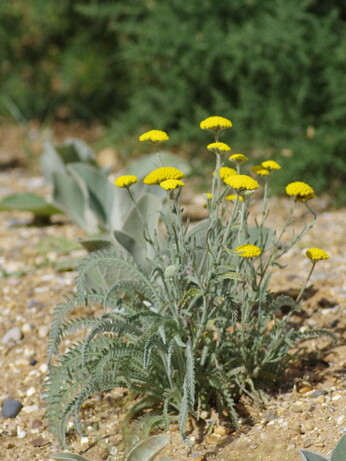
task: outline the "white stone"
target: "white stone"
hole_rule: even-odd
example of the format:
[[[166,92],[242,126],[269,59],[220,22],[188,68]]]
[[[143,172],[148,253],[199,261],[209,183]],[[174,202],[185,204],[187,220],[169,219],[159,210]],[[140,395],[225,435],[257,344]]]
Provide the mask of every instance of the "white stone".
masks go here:
[[[26,395],[29,397],[35,394],[36,393],[36,389],[33,387],[31,387],[27,390]]]
[[[43,374],[47,372],[48,368],[47,364],[43,364],[41,365],[40,365],[39,369],[42,374],[43,372]]]

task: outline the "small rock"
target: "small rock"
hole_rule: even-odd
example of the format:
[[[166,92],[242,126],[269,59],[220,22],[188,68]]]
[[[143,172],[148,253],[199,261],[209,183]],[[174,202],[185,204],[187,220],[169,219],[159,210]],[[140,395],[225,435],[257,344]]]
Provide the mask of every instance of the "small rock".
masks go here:
[[[311,446],[312,444],[313,443],[311,439],[307,439],[309,440],[304,441],[303,446],[303,448],[307,448]]]
[[[1,342],[4,344],[7,344],[11,342],[11,341],[15,342],[19,342],[23,337],[23,335],[22,330],[18,327],[13,327],[9,329],[2,338]]]
[[[300,413],[302,412],[302,408],[298,406],[294,405],[291,409],[292,412],[295,413]]]
[[[295,444],[291,444],[286,447],[288,448],[286,449],[291,450],[296,448],[296,445]]]
[[[230,429],[220,425],[217,425],[214,429],[213,434],[220,436],[225,436],[230,433]]]
[[[270,421],[277,419],[277,415],[278,416],[276,411],[274,410],[269,410],[269,411],[265,413],[264,418],[265,420]]]
[[[22,331],[25,335],[25,333],[29,333],[33,331],[34,330],[34,326],[33,325],[29,323],[24,323],[26,324],[22,325]]]
[[[34,429],[41,427],[43,424],[41,420],[37,419],[35,419],[32,423],[31,427]]]
[[[27,390],[26,395],[29,397],[35,394],[36,393],[36,389],[33,387],[31,387]]]
[[[32,366],[36,365],[38,362],[36,359],[32,359],[29,361],[29,365]]]
[[[21,430],[17,432],[17,438],[21,439],[25,438],[27,434],[26,431],[22,430]]]
[[[83,437],[80,439],[80,443],[83,447],[83,445],[87,445],[89,442],[89,441],[88,437]]]
[[[342,415],[340,416],[336,419],[337,426],[338,425],[344,424],[343,423],[345,419],[345,416],[344,415]]]
[[[37,438],[31,441],[30,444],[34,447],[41,447],[46,445],[49,444],[49,441],[46,440],[41,437],[39,438]]]
[[[20,401],[11,399],[9,398],[4,401],[2,407],[2,416],[5,418],[15,418],[23,407],[22,403]]]
[[[313,392],[311,396],[314,398],[316,398],[322,395],[323,396],[328,394],[329,393],[325,390],[317,390]]]
[[[200,413],[200,418],[204,420],[208,419],[209,417],[209,412],[205,410],[202,410]]]
[[[50,327],[48,325],[44,325],[39,328],[38,333],[39,338],[43,339],[46,338],[47,338],[49,331]]]
[[[320,395],[316,398],[317,402],[321,403],[324,403],[325,401],[325,395]]]
[[[298,390],[299,394],[300,392],[301,394],[306,393],[312,390],[312,386],[305,385],[305,386],[300,387]]]
[[[45,304],[44,303],[33,300],[30,300],[28,303],[28,307],[31,308],[35,307],[41,309],[45,307]]]
[[[304,433],[308,432],[313,430],[315,426],[313,422],[310,420],[308,420],[301,424],[303,431],[304,429]]]
[[[48,368],[47,364],[42,364],[39,368],[40,372],[43,373],[43,374],[47,372]]]

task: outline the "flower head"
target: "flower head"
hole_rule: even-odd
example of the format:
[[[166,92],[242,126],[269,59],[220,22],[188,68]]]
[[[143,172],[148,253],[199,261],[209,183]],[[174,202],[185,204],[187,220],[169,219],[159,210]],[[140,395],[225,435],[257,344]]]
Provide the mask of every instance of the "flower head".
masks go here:
[[[305,254],[311,261],[317,261],[327,259],[329,258],[329,254],[323,250],[318,248],[311,248],[307,250]]]
[[[220,178],[223,180],[227,177],[231,175],[236,175],[237,173],[238,172],[234,169],[229,167],[221,167],[219,171]]]
[[[250,244],[246,244],[240,246],[235,249],[236,253],[238,253],[240,257],[247,258],[251,258],[259,256],[262,254],[262,249],[255,245]]]
[[[207,200],[211,200],[212,198],[212,193],[206,193],[204,194]]]
[[[237,154],[232,154],[229,158],[229,160],[233,161],[239,164],[246,163],[244,162],[248,161],[248,157],[246,155],[239,153],[235,153]]]
[[[276,161],[270,160],[269,160],[262,162],[261,165],[264,168],[270,170],[277,170],[281,169],[281,167]]]
[[[137,176],[133,175],[123,175],[116,178],[116,180],[114,182],[115,186],[123,188],[128,187],[137,182],[138,180]]]
[[[228,128],[232,127],[232,122],[229,120],[223,117],[217,116],[211,116],[200,122],[200,128],[203,129],[208,129],[213,131],[217,131]]]
[[[231,151],[231,147],[228,144],[220,142],[216,142],[209,144],[207,147],[207,149],[220,154]]]
[[[225,197],[225,199],[229,201],[238,201],[242,202],[244,201],[244,197],[240,195],[235,194],[231,194]]]
[[[184,182],[178,179],[168,179],[161,182],[160,183],[160,187],[166,190],[174,190],[179,187],[183,187],[185,184]]]
[[[169,137],[166,132],[165,132],[161,130],[151,130],[147,132],[146,132],[139,136],[139,141],[144,142],[150,142],[154,144],[160,143],[161,142],[166,141],[170,138]]]
[[[152,185],[155,184],[159,184],[164,181],[168,179],[180,179],[184,177],[184,173],[178,169],[174,167],[161,167],[154,170],[147,175],[143,180],[144,184]]]
[[[251,168],[251,169],[254,173],[258,175],[265,176],[269,175],[270,173],[269,169],[265,168],[261,165],[257,165],[252,167]]]
[[[249,190],[254,190],[258,188],[259,186],[258,182],[254,179],[249,176],[245,175],[241,175],[235,174],[236,175],[231,175],[226,177],[224,180],[225,183],[231,187],[235,189],[242,190],[240,189]]]
[[[286,187],[286,191],[287,195],[295,197],[296,200],[304,202],[308,200],[312,199],[316,197],[315,192],[313,188],[307,184],[303,182],[298,181],[288,184]]]

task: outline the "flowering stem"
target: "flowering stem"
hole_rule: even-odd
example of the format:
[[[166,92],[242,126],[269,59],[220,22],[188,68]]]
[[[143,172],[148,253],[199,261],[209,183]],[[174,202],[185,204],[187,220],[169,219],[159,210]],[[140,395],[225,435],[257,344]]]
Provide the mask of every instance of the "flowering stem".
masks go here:
[[[312,261],[312,266],[309,273],[304,285],[303,286],[300,291],[297,298],[296,299],[297,304],[299,303],[304,293],[311,276],[317,262],[318,261]]]

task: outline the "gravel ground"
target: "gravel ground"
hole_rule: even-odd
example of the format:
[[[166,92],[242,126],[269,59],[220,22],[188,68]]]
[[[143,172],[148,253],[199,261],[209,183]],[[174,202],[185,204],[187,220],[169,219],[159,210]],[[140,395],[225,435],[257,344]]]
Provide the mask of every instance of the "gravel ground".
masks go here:
[[[240,430],[234,432],[216,422],[201,439],[197,433],[192,432],[195,442],[191,449],[180,443],[175,425],[170,426],[171,441],[166,451],[173,461],[196,460],[238,461],[245,460],[299,460],[297,448],[304,448],[327,455],[346,430],[346,336],[345,332],[346,320],[346,256],[344,234],[346,220],[345,209],[333,210],[324,206],[322,199],[318,205],[321,209],[315,226],[301,242],[285,256],[286,268],[275,273],[272,284],[273,291],[297,292],[304,281],[311,263],[302,255],[305,248],[317,246],[330,252],[331,258],[318,264],[311,280],[311,285],[301,313],[295,320],[303,327],[327,327],[337,335],[338,343],[330,347],[325,339],[306,341],[301,359],[285,379],[285,384],[274,394],[270,396],[266,408],[257,408],[245,399],[242,404],[249,414],[242,422]],[[20,401],[23,407],[15,418],[0,418],[0,448],[1,460],[49,460],[51,454],[60,450],[47,428],[42,399],[43,384],[46,372],[46,347],[53,308],[72,287],[75,273],[58,269],[69,257],[80,257],[83,253],[75,242],[78,237],[84,237],[83,232],[63,217],[59,217],[51,225],[39,227],[32,223],[32,214],[5,212],[0,214],[0,351],[2,371],[0,378],[0,406],[9,398]],[[121,419],[123,415],[124,393],[117,390],[89,400],[83,410],[83,418],[88,422],[87,437],[71,439],[71,448],[74,453],[84,454],[90,461],[106,459],[112,446],[114,456],[121,455]],[[50,192],[41,178],[19,168],[0,170],[0,198],[12,192],[31,191],[44,195]],[[289,203],[283,199],[274,199],[269,220],[277,227],[284,218]],[[307,218],[301,208],[297,215],[296,226],[301,226]],[[185,208],[194,210],[201,206],[197,198]]]

